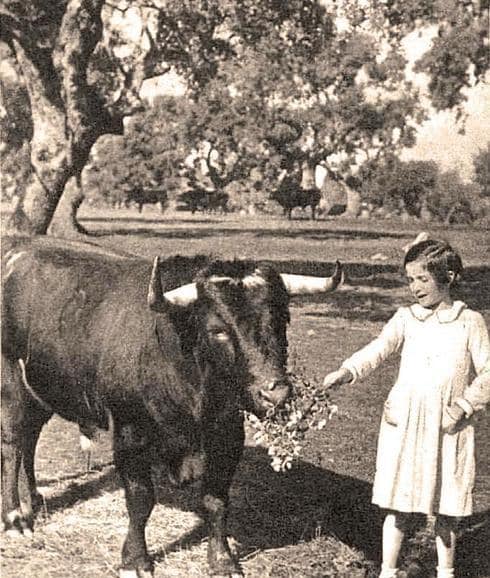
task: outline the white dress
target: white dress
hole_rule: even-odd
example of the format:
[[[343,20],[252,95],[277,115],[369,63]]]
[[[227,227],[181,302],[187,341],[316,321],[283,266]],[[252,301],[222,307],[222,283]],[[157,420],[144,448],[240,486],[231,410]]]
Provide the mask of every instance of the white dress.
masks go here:
[[[401,357],[399,374],[386,402],[379,435],[375,480],[373,487],[373,502],[381,507],[403,512],[438,513],[451,516],[465,516],[472,513],[472,491],[475,477],[474,430],[471,418],[465,419],[455,434],[443,434],[441,427],[444,409],[456,400],[476,411],[484,408],[490,400],[490,345],[488,333],[483,317],[460,301],[456,301],[451,308],[435,312],[418,304],[400,308],[385,326],[378,337],[344,362],[343,366],[351,371],[355,380],[361,379],[373,371],[387,356],[401,348]],[[482,376],[473,381],[476,375]]]

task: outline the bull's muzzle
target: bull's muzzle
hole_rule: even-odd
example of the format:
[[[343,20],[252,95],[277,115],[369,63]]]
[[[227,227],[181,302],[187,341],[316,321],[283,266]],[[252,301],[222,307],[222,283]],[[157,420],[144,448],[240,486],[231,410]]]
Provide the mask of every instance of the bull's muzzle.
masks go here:
[[[291,393],[291,384],[285,379],[270,381],[267,385],[259,390],[260,401],[266,410],[275,408],[279,408],[284,405]]]

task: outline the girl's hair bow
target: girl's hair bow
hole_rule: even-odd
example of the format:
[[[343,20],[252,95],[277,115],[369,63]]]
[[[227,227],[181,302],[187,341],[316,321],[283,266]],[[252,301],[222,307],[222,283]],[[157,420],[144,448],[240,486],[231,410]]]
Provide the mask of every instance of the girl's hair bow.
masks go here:
[[[420,232],[414,240],[403,246],[403,249],[406,254],[411,248],[421,242],[429,240],[430,238],[429,234],[426,232]]]

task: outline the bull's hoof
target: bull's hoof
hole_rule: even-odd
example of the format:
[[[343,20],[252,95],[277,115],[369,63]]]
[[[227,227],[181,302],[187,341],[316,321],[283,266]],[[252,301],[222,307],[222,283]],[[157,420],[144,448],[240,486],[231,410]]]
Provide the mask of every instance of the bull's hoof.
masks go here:
[[[229,563],[227,564],[221,564],[220,567],[215,567],[210,569],[209,575],[214,578],[243,578],[244,575],[239,567],[234,563]]]
[[[29,539],[33,537],[33,527],[32,518],[24,516],[20,510],[14,510],[6,514],[3,525],[4,534],[9,538],[24,538]]]
[[[140,569],[119,569],[119,578],[153,578],[153,571]]]

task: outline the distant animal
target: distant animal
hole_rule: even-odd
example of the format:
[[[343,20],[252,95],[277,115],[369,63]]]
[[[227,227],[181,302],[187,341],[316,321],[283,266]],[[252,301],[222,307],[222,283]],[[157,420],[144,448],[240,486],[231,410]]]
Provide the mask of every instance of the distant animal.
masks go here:
[[[138,211],[141,213],[145,204],[160,204],[160,209],[162,213],[165,209],[168,197],[167,193],[164,189],[156,188],[135,187],[129,191],[126,197],[125,202],[126,207],[129,207],[132,202],[138,206]]]
[[[196,187],[185,191],[178,196],[178,201],[184,209],[189,210],[194,214],[196,211],[213,212],[219,212],[226,213],[228,209],[229,196],[225,191],[208,190],[200,187]]]
[[[341,265],[337,264],[333,276],[325,278],[278,273],[273,267],[250,261],[211,261],[206,257],[172,257],[151,262],[80,243],[68,243],[47,238],[5,239],[2,278],[2,518],[7,533],[21,535],[33,529],[33,508],[37,495],[34,465],[35,448],[41,429],[54,413],[79,424],[84,432],[92,426],[105,429],[112,420],[114,461],[125,491],[129,525],[122,551],[121,578],[151,577],[152,563],[145,541],[145,527],[155,502],[151,471],[153,463],[163,463],[173,484],[202,479],[202,507],[209,530],[208,559],[211,575],[242,576],[225,537],[230,484],[244,447],[243,409],[259,415],[284,404],[291,392],[287,372],[287,328],[290,296],[331,291],[342,281]],[[21,503],[19,486],[27,487],[27,503]]]
[[[331,205],[326,213],[329,216],[337,216],[341,215],[346,212],[347,205],[342,203],[336,203],[332,205]]]
[[[275,201],[284,209],[284,213],[287,214],[288,219],[292,219],[292,210],[297,207],[305,208],[309,206],[311,209],[312,219],[315,219],[316,209],[320,202],[321,198],[321,193],[317,188],[303,189],[295,179],[289,178],[284,178],[277,188],[270,195],[271,200]]]

